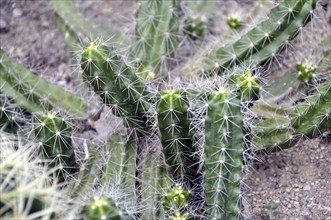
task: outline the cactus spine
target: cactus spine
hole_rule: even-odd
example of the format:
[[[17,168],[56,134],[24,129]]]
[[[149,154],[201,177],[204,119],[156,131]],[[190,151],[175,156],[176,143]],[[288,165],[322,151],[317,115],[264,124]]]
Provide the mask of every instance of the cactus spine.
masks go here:
[[[0,150],[1,154],[0,159],[0,194],[0,218],[3,219],[13,220],[20,219],[51,219],[56,217],[68,204],[62,192],[58,190],[59,186],[54,180],[52,184],[48,176],[53,172],[53,171],[40,164],[40,159],[33,153],[37,147],[35,144],[31,143],[23,146],[17,138],[13,139],[7,133],[0,131]]]

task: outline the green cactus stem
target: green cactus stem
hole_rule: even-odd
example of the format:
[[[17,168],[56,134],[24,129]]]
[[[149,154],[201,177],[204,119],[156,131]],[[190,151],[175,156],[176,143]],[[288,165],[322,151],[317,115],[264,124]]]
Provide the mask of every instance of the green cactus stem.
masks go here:
[[[64,181],[74,173],[77,171],[77,165],[75,157],[74,149],[72,145],[71,133],[71,128],[68,122],[63,118],[53,113],[49,113],[41,117],[38,123],[34,124],[33,128],[35,135],[35,137],[41,148],[41,151],[45,159],[47,159],[49,167],[55,168],[57,169],[56,174],[60,181]]]
[[[18,130],[29,121],[27,120],[28,115],[20,108],[4,95],[0,93],[0,130],[7,132],[13,133],[17,133]]]
[[[143,78],[147,77],[148,73],[155,73],[155,75],[163,77],[167,75],[169,70],[168,67],[168,60],[173,54],[178,44],[179,16],[178,18],[179,5],[180,1],[170,0],[149,0],[145,1],[141,1],[138,15],[136,23],[136,40],[131,49],[132,53],[132,57],[136,59],[141,63],[140,74]]]
[[[205,121],[205,175],[206,181],[205,185],[208,219],[242,219],[241,189],[241,185],[243,161],[243,145],[244,141],[243,126],[243,117],[240,109],[241,107],[240,101],[228,90],[219,89],[221,90],[211,93],[209,97],[207,113]]]
[[[80,44],[80,38],[94,38],[102,36],[105,39],[111,39],[118,47],[122,47],[127,45],[128,41],[124,34],[112,27],[106,26],[102,26],[102,28],[94,27],[92,23],[87,20],[75,5],[75,0],[60,1],[56,0],[51,0],[50,3],[54,10],[56,17],[55,17],[57,24],[59,28],[63,33],[67,42],[72,48],[76,49]]]
[[[330,101],[331,93],[331,79],[329,76],[322,84],[318,85],[313,93],[307,96],[305,100],[299,103],[292,109],[285,110],[285,114],[264,114],[264,119],[261,121],[255,124],[252,130],[254,135],[252,141],[256,147],[252,149],[253,151],[265,149],[268,150],[279,150],[288,148],[296,144],[304,137],[310,137],[308,138],[316,137],[331,128],[331,99]]]
[[[147,131],[145,112],[149,109],[148,97],[149,95],[143,82],[141,82],[133,70],[121,60],[115,52],[111,50],[105,45],[101,43],[92,43],[83,49],[81,61],[81,66],[84,71],[83,76],[84,80],[88,82],[92,87],[95,93],[101,97],[104,104],[111,107],[114,115],[124,118],[127,127],[134,128],[137,132],[142,133]]]
[[[331,77],[328,77],[325,82],[320,85],[316,87],[316,91],[312,95],[308,95],[307,99],[303,102],[299,104],[295,107],[294,113],[294,117],[292,118],[291,123],[296,132],[303,134],[309,137],[315,136],[317,134],[321,134],[321,131],[331,128]]]
[[[0,52],[0,92],[13,100],[17,105],[31,113],[42,113],[46,110],[49,110],[55,107],[59,108],[66,113],[80,117],[84,116],[87,108],[87,105],[78,98],[66,91],[36,75],[22,65],[16,62],[11,58],[5,55],[1,49]]]
[[[135,162],[136,170],[135,174],[137,199],[138,206],[140,206],[142,198],[141,174],[144,148],[144,136],[148,134],[149,128],[147,124],[147,118],[146,113],[150,107],[150,103],[148,102],[150,95],[146,88],[145,84],[140,80],[131,67],[130,67],[112,50],[111,50],[104,44],[96,42],[91,44],[84,48],[81,60],[81,66],[84,71],[83,74],[83,79],[89,83],[96,94],[100,96],[104,104],[110,107],[114,115],[123,118],[126,127],[132,129],[134,132],[133,138],[136,143],[136,153]],[[137,213],[137,217],[141,216],[141,213]]]
[[[172,89],[166,90],[158,93],[159,101],[157,104],[157,111],[158,125],[161,137],[162,148],[166,162],[170,167],[170,171],[181,178],[190,176],[195,177],[197,170],[194,170],[198,164],[199,160],[196,155],[197,149],[193,142],[193,133],[190,129],[190,120],[189,105],[186,92],[182,90]]]
[[[224,47],[213,49],[207,56],[205,60],[205,66],[204,68],[205,72],[211,72],[214,70],[221,71],[241,62],[247,61],[255,65],[259,65],[264,63],[269,60],[271,60],[280,52],[285,48],[289,41],[295,37],[309,20],[312,15],[312,12],[316,5],[316,0],[284,0],[283,2],[278,4],[278,6],[272,9],[270,17],[256,26],[245,34],[241,36],[241,38],[233,43],[225,45]]]

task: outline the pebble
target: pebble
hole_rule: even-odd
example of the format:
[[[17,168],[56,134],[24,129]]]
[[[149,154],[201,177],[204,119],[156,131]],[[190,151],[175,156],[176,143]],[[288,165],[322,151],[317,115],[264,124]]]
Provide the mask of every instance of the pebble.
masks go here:
[[[309,191],[311,189],[310,185],[306,184],[308,185],[306,185],[302,188],[307,191]]]
[[[7,22],[3,19],[0,18],[0,34],[4,34],[9,32],[9,28]]]
[[[22,16],[23,13],[22,10],[18,9],[20,8],[15,8],[13,11],[13,15],[14,17],[18,17]]]

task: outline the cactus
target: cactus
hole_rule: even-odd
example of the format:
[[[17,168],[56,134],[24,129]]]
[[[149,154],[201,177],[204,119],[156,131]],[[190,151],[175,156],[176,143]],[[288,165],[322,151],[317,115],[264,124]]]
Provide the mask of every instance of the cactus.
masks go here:
[[[81,66],[84,71],[83,77],[85,81],[89,82],[97,94],[101,96],[103,103],[112,107],[113,114],[124,118],[128,127],[137,129],[135,130],[140,133],[146,132],[147,127],[144,113],[149,109],[149,103],[145,101],[148,99],[148,92],[146,91],[146,87],[139,79],[132,69],[116,55],[113,51],[108,49],[106,45],[96,42],[84,48],[81,61]]]
[[[189,109],[189,104],[187,98],[187,94],[183,91],[173,89],[169,89],[159,93],[159,102],[157,105],[158,126],[160,131],[162,147],[166,162],[174,173],[178,173],[180,177],[183,177],[191,174],[193,169],[192,164],[200,162],[194,157],[194,153],[197,151],[192,141],[193,134],[190,130]]]
[[[330,128],[330,113],[331,115],[330,100],[331,95],[330,90],[331,86],[330,81],[330,76],[325,81],[315,88],[312,94],[308,95],[304,101],[298,104],[291,109],[285,110],[283,109],[284,114],[272,114],[269,116],[265,117],[265,120],[260,120],[253,128],[254,137],[252,141],[258,148],[254,150],[268,149],[277,150],[288,148],[298,143],[299,140],[303,138],[303,136],[308,137],[312,137],[320,135]],[[270,112],[282,111],[282,110],[275,108]]]
[[[59,180],[62,181],[66,179],[76,171],[77,167],[74,150],[72,146],[71,133],[71,128],[69,124],[66,119],[59,116],[53,113],[49,113],[41,117],[40,121],[39,121],[33,125],[33,129],[35,134],[35,139],[39,144],[41,148],[42,153],[47,160],[49,160],[48,166],[58,168],[56,174]]]
[[[203,36],[206,29],[206,18],[202,16],[203,17],[188,17],[185,21],[184,31],[193,39],[198,38]]]
[[[59,213],[64,206],[68,205],[68,203],[62,192],[58,190],[59,186],[56,182],[51,183],[48,176],[52,171],[45,166],[40,166],[40,161],[38,157],[33,156],[33,151],[36,150],[37,146],[30,143],[25,146],[21,145],[18,141],[11,138],[5,133],[0,130],[0,140],[1,148],[0,167],[1,171],[0,176],[0,191],[1,195],[0,200],[0,218],[5,219],[52,219]]]
[[[243,159],[243,118],[240,111],[240,101],[228,90],[221,90],[211,93],[208,100],[208,106],[205,124],[205,170],[206,182],[205,186],[206,194],[207,211],[210,219],[240,219],[242,209],[240,184],[241,186]]]
[[[17,105],[31,113],[38,113],[42,114],[45,110],[50,110],[56,107],[61,108],[64,112],[80,117],[84,116],[87,108],[87,106],[81,99],[76,97],[33,73],[21,64],[16,62],[11,58],[5,55],[1,49],[0,52],[0,77],[1,81],[0,86],[0,92],[12,99]]]
[[[242,36],[241,38],[233,43],[220,48],[217,48],[208,53],[207,57],[205,59],[205,64],[204,71],[210,72],[216,69],[221,71],[241,62],[247,61],[255,65],[259,65],[269,60],[275,59],[276,54],[283,50],[290,40],[294,38],[310,18],[313,10],[316,5],[316,0],[285,0],[272,10],[271,15],[268,19],[262,22]]]
[[[298,75],[298,79],[303,81],[308,82],[312,80],[315,76],[316,68],[312,63],[306,60],[305,62],[298,64],[297,65]]]
[[[260,80],[258,76],[254,75],[253,74],[251,69],[246,69],[243,74],[241,72],[230,75],[229,84],[234,84],[238,91],[241,97],[241,101],[249,101],[253,100],[258,99],[259,94],[260,90]]]
[[[67,116],[85,116],[86,105],[77,98],[42,79],[8,57],[1,50],[0,77],[0,131],[9,131],[18,134],[17,139],[29,136],[24,141],[38,145],[25,152],[15,146],[1,157],[1,166],[5,171],[1,176],[0,217],[16,219],[19,212],[14,205],[17,199],[24,211],[23,218],[35,219],[154,219],[245,219],[247,210],[243,202],[243,183],[248,159],[253,157],[257,151],[284,149],[290,147],[304,137],[317,137],[330,128],[330,107],[331,103],[329,67],[324,65],[329,53],[324,49],[318,48],[319,58],[307,59],[311,64],[300,58],[286,70],[276,70],[283,74],[280,80],[270,84],[268,77],[276,74],[273,70],[263,65],[268,61],[274,60],[302,30],[311,18],[316,0],[284,0],[276,5],[265,20],[256,19],[258,24],[249,30],[249,20],[244,18],[240,21],[234,17],[224,18],[223,23],[227,23],[240,38],[221,46],[215,46],[207,53],[198,54],[195,61],[204,61],[198,65],[203,76],[192,70],[191,78],[182,74],[183,54],[192,54],[185,49],[192,45],[201,46],[212,37],[218,38],[213,31],[207,32],[206,21],[215,21],[212,16],[214,8],[218,7],[215,2],[151,0],[141,2],[136,18],[134,39],[118,39],[123,33],[115,34],[115,41],[108,45],[100,39],[109,37],[85,19],[71,1],[63,2],[52,0],[51,4],[55,10],[59,27],[69,35],[70,44],[76,44],[78,38],[90,35],[93,39],[86,44],[84,39],[79,59],[83,79],[100,99],[104,110],[120,118],[125,126],[118,126],[110,119],[111,133],[107,133],[98,145],[85,138],[82,144],[77,143],[71,134],[76,129],[75,122]],[[36,193],[28,194],[20,192],[22,179],[22,186],[30,186],[25,179],[36,185],[36,180],[41,181],[36,190],[47,191],[45,198]],[[57,196],[72,200],[59,207],[58,202],[49,203],[48,190],[60,201]],[[17,161],[15,165],[3,166],[3,162],[13,159],[18,154],[25,155],[18,158],[25,164],[30,164],[25,167]],[[251,11],[257,14],[266,14],[266,9],[259,7]],[[204,37],[193,42],[188,38],[197,38],[207,33]],[[8,147],[1,142],[1,153]],[[285,91],[290,90],[293,85],[290,95]]]
[[[141,63],[140,75],[146,78],[150,72],[163,77],[168,73],[168,60],[173,54],[178,44],[179,15],[178,16],[179,5],[179,1],[172,0],[170,1],[155,1],[150,0],[146,1],[141,1],[138,16],[136,23],[136,40],[133,44],[132,49],[132,56]]]
[[[186,7],[184,11],[185,15],[185,17],[183,29],[184,34],[187,34],[190,38],[194,39],[199,38],[207,34],[209,26],[207,23],[211,18],[217,7],[217,1],[203,1],[197,0],[199,1],[188,1],[184,3]]]
[[[4,95],[0,94],[0,129],[6,132],[15,133],[28,121],[26,118],[27,117],[23,110]]]
[[[73,1],[63,1],[51,0],[50,2],[53,8],[55,13],[57,24],[64,36],[70,46],[75,49],[79,43],[80,38],[94,38],[102,36],[106,39],[112,38],[112,40],[117,46],[122,47],[126,45],[128,41],[124,34],[114,28],[102,26],[102,28],[96,28],[86,19],[75,5]]]

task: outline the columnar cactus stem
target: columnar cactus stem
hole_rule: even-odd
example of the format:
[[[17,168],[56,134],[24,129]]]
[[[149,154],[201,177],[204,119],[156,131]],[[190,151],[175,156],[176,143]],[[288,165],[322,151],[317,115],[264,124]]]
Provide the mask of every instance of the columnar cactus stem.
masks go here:
[[[244,142],[243,125],[243,117],[241,111],[241,105],[239,100],[228,90],[219,89],[219,91],[210,93],[207,112],[205,123],[205,174],[206,182],[205,187],[208,219],[242,219],[241,189],[241,185],[243,161],[243,146]]]
[[[74,150],[72,144],[71,133],[71,128],[66,120],[52,113],[42,116],[39,123],[34,124],[33,130],[34,130],[36,140],[39,142],[43,156],[49,161],[48,165],[57,169],[56,173],[60,181],[66,180],[69,176],[76,172],[78,166],[76,162]]]
[[[6,95],[0,94],[0,130],[12,133],[16,133],[22,125],[24,125],[27,121],[26,116],[24,113],[24,111],[15,104],[11,102],[12,101],[5,96]]]
[[[193,133],[190,129],[190,120],[189,105],[186,92],[182,90],[170,89],[158,93],[159,101],[157,105],[158,121],[158,126],[160,131],[162,147],[166,162],[170,167],[172,172],[182,178],[190,176],[194,177],[196,172],[193,167],[198,165],[199,161],[196,154],[197,150],[193,143]]]
[[[149,109],[149,104],[147,101],[149,93],[146,90],[144,83],[140,81],[131,68],[122,61],[115,52],[109,49],[106,45],[98,43],[91,43],[89,46],[85,47],[83,53],[82,52],[81,66],[84,71],[83,76],[84,80],[88,82],[92,86],[94,90],[102,99],[103,103],[111,107],[114,115],[124,118],[127,127],[134,128],[139,133],[145,133],[147,128],[145,113]]]
[[[111,27],[95,28],[92,23],[87,20],[75,5],[73,1],[69,0],[67,1],[63,1],[51,0],[50,2],[53,8],[56,15],[55,19],[56,19],[58,26],[63,33],[69,45],[75,49],[79,46],[79,38],[85,38],[90,37],[95,38],[101,36],[107,39],[112,39],[117,46],[126,46],[128,39],[119,31]]]
[[[321,130],[325,130],[330,126],[331,118],[331,77],[328,77],[325,82],[318,86],[314,94],[308,96],[304,102],[297,105],[294,111],[294,116],[291,121],[291,123],[296,132],[304,134],[309,137],[314,136],[316,133],[319,134],[321,133]]]
[[[252,142],[258,147],[252,151],[264,149],[275,150],[286,149],[296,144],[303,136],[308,137],[316,137],[329,129],[331,120],[331,99],[330,101],[331,93],[331,80],[329,76],[322,84],[317,86],[315,91],[310,95],[306,97],[306,100],[296,105],[293,110],[284,111],[285,115],[286,116],[277,114],[269,116],[265,119],[255,124],[252,130],[254,134]]]
[[[255,65],[262,64],[268,60],[273,59],[276,55],[278,53],[285,48],[289,41],[294,38],[311,17],[312,12],[316,5],[316,0],[285,0],[271,11],[271,16],[266,20],[262,22],[245,34],[238,40],[232,44],[225,45],[224,47],[213,49],[207,56],[205,60],[205,71],[210,72],[215,69],[221,71],[244,61],[248,61]]]
[[[1,49],[0,51],[0,92],[11,98],[17,105],[31,113],[38,113],[40,114],[55,107],[61,108],[61,110],[69,114],[72,114],[80,117],[84,116],[87,108],[87,105],[78,98],[60,88],[54,84],[52,84],[28,70],[23,65],[16,62],[11,58],[5,55]]]
[[[136,41],[133,45],[132,50],[132,56],[140,61],[142,66],[141,71],[142,76],[147,77],[150,72],[163,76],[168,73],[168,60],[175,50],[178,44],[179,16],[178,18],[179,1],[171,0],[148,0],[146,1],[141,1],[140,8],[136,24]]]

